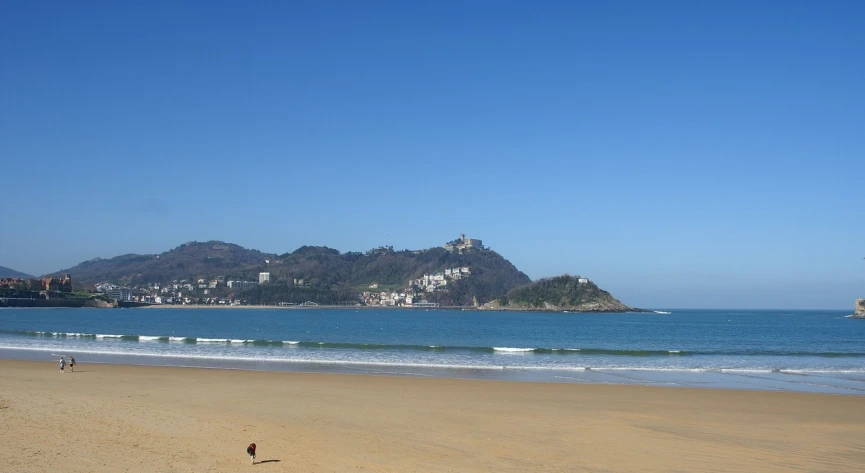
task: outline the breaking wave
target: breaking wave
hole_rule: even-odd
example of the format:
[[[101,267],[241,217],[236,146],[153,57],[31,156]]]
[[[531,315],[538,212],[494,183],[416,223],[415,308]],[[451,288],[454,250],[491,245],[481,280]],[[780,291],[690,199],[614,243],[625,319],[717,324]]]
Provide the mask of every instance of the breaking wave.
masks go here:
[[[708,351],[672,349],[617,349],[598,347],[532,347],[429,345],[360,343],[325,341],[215,338],[180,336],[117,334],[101,334],[70,332],[24,331],[0,330],[0,333],[28,337],[38,337],[60,339],[70,338],[105,343],[161,343],[204,344],[234,346],[273,347],[289,347],[301,349],[320,349],[374,351],[403,351],[449,353],[483,353],[505,355],[523,354],[528,355],[584,356],[597,355],[631,357],[658,357],[708,355],[767,356],[842,358],[865,358],[865,353],[855,352],[801,352],[777,350],[722,350]]]

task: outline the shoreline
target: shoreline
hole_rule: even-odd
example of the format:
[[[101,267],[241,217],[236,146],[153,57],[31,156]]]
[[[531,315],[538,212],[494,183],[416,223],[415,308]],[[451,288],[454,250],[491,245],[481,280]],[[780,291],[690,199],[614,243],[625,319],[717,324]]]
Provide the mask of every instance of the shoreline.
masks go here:
[[[79,363],[75,372],[59,373],[55,362],[0,361],[0,413],[7,435],[0,434],[0,461],[19,472],[210,471],[232,473],[251,466],[243,450],[250,442],[258,443],[260,463],[252,468],[270,471],[408,471],[445,472],[606,471],[610,472],[723,471],[735,472],[858,471],[865,459],[859,440],[865,433],[865,397],[814,394],[626,386],[583,385],[302,373],[281,373],[215,369],[151,367]]]
[[[82,363],[113,365],[117,366],[216,369],[279,373],[333,374],[383,376],[399,378],[418,378],[448,380],[479,380],[516,383],[662,387],[729,391],[734,390],[754,392],[789,392],[865,397],[865,371],[827,371],[729,369],[696,369],[592,367],[573,368],[569,367],[524,368],[517,365],[458,365],[317,359],[312,356],[294,359],[261,357],[253,354],[232,355],[164,354],[93,350],[71,347],[12,348],[0,346],[0,360],[42,362],[61,356],[73,355]]]
[[[151,304],[133,308],[148,309],[156,309],[160,308],[173,309],[295,309],[308,309],[312,310],[327,309],[364,310],[445,310],[481,312],[501,312],[576,313],[656,313],[655,310],[633,308],[621,311],[613,310],[559,309],[503,308],[488,308],[469,306],[414,307],[410,306],[365,306],[327,305],[307,306],[293,305],[289,306],[271,305],[215,305]]]

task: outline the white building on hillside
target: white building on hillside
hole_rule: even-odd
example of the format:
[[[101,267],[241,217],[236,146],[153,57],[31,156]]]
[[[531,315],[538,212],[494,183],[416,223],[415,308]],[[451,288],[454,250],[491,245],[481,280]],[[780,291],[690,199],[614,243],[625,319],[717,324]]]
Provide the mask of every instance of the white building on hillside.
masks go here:
[[[122,287],[117,287],[119,288],[114,288],[106,292],[109,297],[117,301],[132,301],[133,292],[130,288]]]
[[[254,281],[228,281],[227,286],[230,288],[238,290],[243,290],[255,287],[258,283]]]

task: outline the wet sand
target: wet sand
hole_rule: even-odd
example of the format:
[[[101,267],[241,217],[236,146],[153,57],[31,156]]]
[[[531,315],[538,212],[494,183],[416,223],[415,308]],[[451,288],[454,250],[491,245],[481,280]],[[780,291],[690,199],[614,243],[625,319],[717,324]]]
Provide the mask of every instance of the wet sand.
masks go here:
[[[76,372],[60,374],[56,363],[0,360],[0,464],[6,472],[235,472],[239,471],[362,472],[664,472],[727,471],[731,472],[862,471],[865,460],[865,397],[773,392],[408,378],[85,364],[76,365]],[[249,442],[257,442],[260,464],[250,465],[244,450]]]

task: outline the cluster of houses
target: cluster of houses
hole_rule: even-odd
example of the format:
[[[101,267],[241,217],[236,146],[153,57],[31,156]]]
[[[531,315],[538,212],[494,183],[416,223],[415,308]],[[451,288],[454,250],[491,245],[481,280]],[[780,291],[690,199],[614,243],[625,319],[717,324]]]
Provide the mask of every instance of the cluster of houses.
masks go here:
[[[18,289],[22,287],[29,287],[27,279],[15,278],[0,278],[0,288],[13,289]]]
[[[199,279],[194,282],[189,282],[185,280],[173,281],[167,284],[154,283],[141,287],[134,288],[116,285],[108,282],[99,283],[95,285],[96,291],[105,294],[118,301],[129,301],[156,304],[202,304],[225,305],[238,305],[242,303],[241,299],[232,297],[218,297],[211,295],[218,286],[225,285],[232,286],[226,283],[222,277],[212,280]]]
[[[469,267],[460,267],[456,268],[449,268],[442,272],[431,274],[425,274],[420,278],[413,280],[409,283],[409,289],[415,287],[422,292],[434,292],[445,288],[449,282],[466,278],[470,276],[471,272]]]
[[[17,278],[0,278],[0,287],[10,289],[19,289],[26,287],[31,290],[36,290],[62,292],[73,292],[71,276],[67,273],[63,278],[43,278],[39,279],[38,288],[33,286],[27,279]]]
[[[245,302],[238,298],[203,297],[183,296],[176,296],[168,297],[149,295],[141,295],[137,296],[133,296],[131,300],[138,302],[154,304],[185,305],[228,305],[232,306],[245,304]]]
[[[431,303],[410,292],[388,291],[374,292],[366,291],[361,294],[360,299],[362,303],[368,306],[412,307],[438,307],[438,303]]]
[[[446,269],[442,272],[431,274],[425,274],[421,277],[410,281],[406,289],[398,291],[366,291],[361,294],[360,299],[363,303],[369,306],[393,306],[416,307],[434,307],[438,305],[422,298],[423,294],[444,290],[449,282],[466,278],[471,275],[470,267],[455,267]],[[378,289],[378,283],[369,284],[369,289]]]
[[[174,280],[166,284],[154,283],[141,287],[132,288],[119,286],[108,282],[99,283],[95,285],[97,292],[104,293],[118,301],[130,301],[157,304],[202,304],[225,305],[239,305],[244,302],[240,299],[232,296],[226,297],[217,297],[216,293],[218,288],[223,286],[237,291],[241,291],[270,282],[270,272],[261,272],[258,281],[228,280],[221,276],[214,279],[209,279],[200,278],[192,282],[185,280]]]

